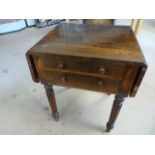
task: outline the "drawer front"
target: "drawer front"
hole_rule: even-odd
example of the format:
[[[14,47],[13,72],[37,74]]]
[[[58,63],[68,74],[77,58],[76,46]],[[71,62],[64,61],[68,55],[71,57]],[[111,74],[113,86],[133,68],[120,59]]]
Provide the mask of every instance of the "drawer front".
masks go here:
[[[117,80],[109,80],[105,78],[98,77],[94,77],[83,75],[76,74],[72,73],[67,73],[57,72],[46,69],[45,71],[46,77],[46,81],[53,84],[58,85],[69,86],[77,88],[81,88],[90,90],[94,90],[103,92],[116,93],[119,85],[119,81]]]
[[[90,75],[92,74],[96,76],[103,77],[120,78],[122,77],[125,70],[125,64],[121,62],[119,62],[107,60],[92,58],[74,57],[70,56],[50,55],[45,55],[44,58],[44,63],[46,68],[54,69],[60,71],[66,71],[73,72],[82,73]]]

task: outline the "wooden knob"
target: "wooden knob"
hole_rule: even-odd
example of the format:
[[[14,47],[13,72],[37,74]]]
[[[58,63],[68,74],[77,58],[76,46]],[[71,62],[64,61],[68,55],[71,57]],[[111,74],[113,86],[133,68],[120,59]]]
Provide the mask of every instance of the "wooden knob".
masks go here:
[[[98,83],[99,86],[103,86],[103,81],[99,80]]]
[[[60,79],[62,82],[66,82],[67,78],[66,79],[66,75],[64,75],[60,77]]]
[[[57,66],[57,68],[61,69],[64,68],[64,64],[63,63],[59,63]]]
[[[104,74],[105,72],[105,68],[104,67],[100,67],[99,66],[98,71]]]

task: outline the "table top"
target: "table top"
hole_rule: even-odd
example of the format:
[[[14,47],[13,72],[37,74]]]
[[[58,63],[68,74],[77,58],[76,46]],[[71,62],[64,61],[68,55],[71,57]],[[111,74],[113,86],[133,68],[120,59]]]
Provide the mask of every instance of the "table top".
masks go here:
[[[51,31],[42,39],[28,51],[31,53],[36,54],[42,54],[47,53],[65,55],[73,56],[88,57],[102,58],[115,60],[132,62],[141,63],[145,63],[145,60],[142,52],[139,46],[136,38],[130,26],[105,26],[81,24],[66,23],[62,23],[58,25]]]

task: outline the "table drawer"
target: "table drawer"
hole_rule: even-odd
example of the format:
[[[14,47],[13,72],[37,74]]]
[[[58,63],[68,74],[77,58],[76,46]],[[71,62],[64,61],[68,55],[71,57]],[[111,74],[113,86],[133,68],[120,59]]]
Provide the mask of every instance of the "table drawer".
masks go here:
[[[53,84],[58,85],[69,86],[77,88],[82,88],[92,90],[107,92],[112,93],[116,93],[119,85],[119,80],[114,80],[98,77],[93,77],[84,75],[80,75],[72,73],[65,73],[57,72],[46,69],[45,71],[46,77],[47,82],[49,82]]]
[[[63,71],[67,71],[81,73],[88,73],[88,75],[95,74],[93,75],[104,77],[118,77],[116,78],[122,77],[123,74],[125,69],[125,64],[121,62],[112,61],[110,60],[106,60],[94,58],[75,57],[71,56],[53,55],[45,55],[44,58],[45,67],[47,68],[51,68]]]

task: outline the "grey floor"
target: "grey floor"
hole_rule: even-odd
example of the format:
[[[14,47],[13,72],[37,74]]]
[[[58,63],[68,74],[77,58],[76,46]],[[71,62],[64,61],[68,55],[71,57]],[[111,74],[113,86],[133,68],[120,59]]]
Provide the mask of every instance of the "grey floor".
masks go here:
[[[19,32],[0,36],[0,134],[105,134],[105,126],[108,119],[114,96],[112,95],[109,96],[105,94],[91,91],[76,89],[69,89],[62,87],[54,86],[58,108],[60,113],[60,118],[59,122],[55,122],[51,117],[51,113],[43,87],[41,84],[37,84],[32,81],[25,57],[25,52],[53,28],[53,26],[50,27],[41,29],[33,28],[29,28]],[[137,95],[135,98],[127,98],[124,103],[123,107],[117,121],[114,129],[110,134],[155,134],[155,81],[154,83],[155,75],[155,20],[144,20],[144,23],[137,37],[145,56],[149,66],[148,70]]]

